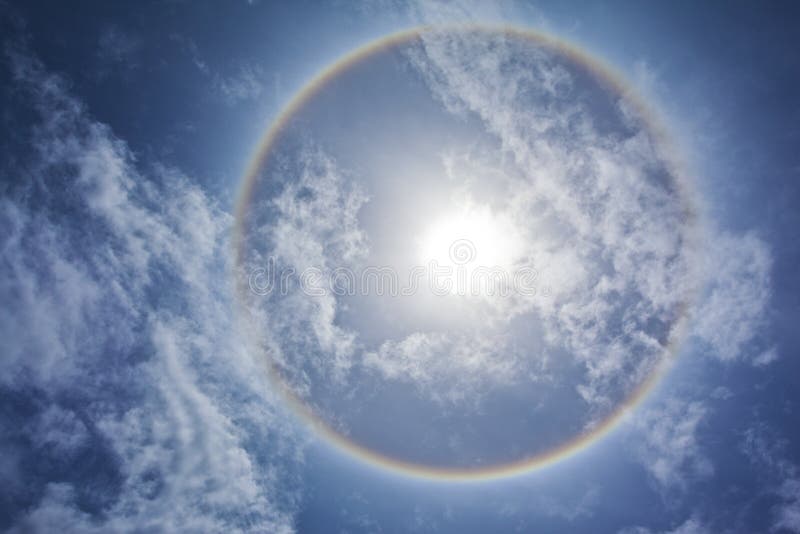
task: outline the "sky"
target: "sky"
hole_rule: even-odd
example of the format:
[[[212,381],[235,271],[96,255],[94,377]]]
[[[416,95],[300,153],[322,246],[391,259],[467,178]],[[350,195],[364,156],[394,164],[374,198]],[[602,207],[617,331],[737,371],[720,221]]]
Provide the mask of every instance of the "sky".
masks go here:
[[[0,530],[12,532],[543,532],[666,534],[800,532],[800,433],[798,426],[800,287],[796,279],[800,198],[798,8],[789,2],[573,2],[378,0],[330,2],[0,2],[0,303]]]

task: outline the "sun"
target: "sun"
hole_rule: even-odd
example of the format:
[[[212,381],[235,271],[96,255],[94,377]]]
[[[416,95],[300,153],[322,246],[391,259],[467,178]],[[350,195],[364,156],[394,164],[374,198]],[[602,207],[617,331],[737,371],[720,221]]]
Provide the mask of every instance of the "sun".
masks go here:
[[[441,276],[451,275],[450,292],[468,295],[484,295],[486,288],[482,278],[492,272],[497,275],[510,275],[513,267],[522,254],[522,242],[517,227],[506,214],[494,212],[487,206],[478,205],[467,203],[452,211],[435,218],[419,237],[419,260],[430,277],[433,269],[437,269]]]

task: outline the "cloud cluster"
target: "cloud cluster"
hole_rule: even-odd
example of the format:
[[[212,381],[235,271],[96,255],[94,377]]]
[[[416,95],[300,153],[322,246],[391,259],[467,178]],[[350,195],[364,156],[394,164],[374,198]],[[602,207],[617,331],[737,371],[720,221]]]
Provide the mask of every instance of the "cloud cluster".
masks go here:
[[[703,294],[693,314],[695,322],[691,333],[709,347],[708,353],[726,362],[741,359],[750,359],[756,365],[767,365],[778,357],[774,348],[761,352],[750,347],[749,342],[763,337],[762,332],[767,323],[767,312],[771,295],[770,276],[772,265],[771,253],[768,246],[753,233],[738,236],[722,232],[710,237],[707,250],[703,257],[706,283]]]
[[[659,405],[642,411],[635,416],[635,425],[639,431],[642,439],[638,441],[634,447],[638,459],[648,472],[659,490],[670,492],[684,489],[692,481],[706,478],[712,475],[714,471],[713,465],[703,450],[699,434],[699,430],[708,417],[708,409],[702,402],[668,399]]]
[[[441,332],[433,333],[416,332],[398,341],[389,340],[381,344],[378,350],[365,353],[363,362],[365,366],[380,373],[384,379],[405,381],[417,388],[419,393],[441,404],[462,405],[481,401],[480,393],[498,385],[514,383],[521,370],[512,359],[497,357],[497,347],[506,345],[501,339],[486,335],[477,339],[473,336],[455,335]]]
[[[297,495],[286,464],[299,460],[298,444],[266,387],[257,362],[249,355],[231,311],[227,239],[231,218],[185,176],[157,164],[143,165],[108,127],[92,120],[84,106],[67,92],[65,80],[51,74],[23,48],[12,48],[5,59],[21,100],[36,121],[20,140],[25,161],[2,168],[7,187],[0,199],[2,270],[0,329],[4,342],[0,394],[7,409],[0,415],[2,470],[6,488],[2,502],[5,525],[20,530],[125,531],[147,529],[211,531],[292,531]]]
[[[251,101],[263,96],[265,90],[263,81],[265,76],[262,70],[259,66],[248,63],[241,64],[235,73],[225,76],[220,74],[216,74],[213,79],[213,86],[227,104],[233,105],[243,101]]]
[[[325,379],[343,380],[353,361],[355,334],[335,323],[340,306],[335,294],[328,292],[317,296],[313,291],[315,281],[334,280],[336,270],[350,267],[363,258],[367,247],[366,237],[358,222],[358,212],[367,199],[366,194],[356,186],[347,182],[342,172],[330,157],[317,147],[305,146],[299,155],[297,165],[285,174],[297,178],[287,183],[278,195],[265,201],[254,210],[268,217],[247,240],[257,246],[247,250],[260,253],[248,258],[249,262],[244,268],[247,273],[266,264],[268,257],[276,262],[276,271],[284,274],[274,281],[282,287],[265,298],[250,298],[248,312],[258,325],[260,342],[270,351],[272,359],[279,362],[287,380],[298,390],[308,388],[307,370],[311,367]],[[313,280],[302,280],[303,274],[312,269],[320,275]]]

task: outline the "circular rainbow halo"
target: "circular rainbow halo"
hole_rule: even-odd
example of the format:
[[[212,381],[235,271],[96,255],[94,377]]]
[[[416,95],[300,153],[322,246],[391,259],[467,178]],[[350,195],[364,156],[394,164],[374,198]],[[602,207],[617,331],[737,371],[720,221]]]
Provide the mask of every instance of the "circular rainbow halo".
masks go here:
[[[292,100],[266,134],[245,177],[236,216],[235,238],[239,301],[272,382],[294,412],[329,442],[365,461],[413,476],[450,480],[481,480],[523,473],[574,453],[608,432],[625,411],[648,393],[677,349],[687,306],[693,293],[690,274],[694,221],[687,185],[647,107],[603,64],[571,45],[539,33],[518,29],[469,26],[413,29],[363,46],[320,74]]]

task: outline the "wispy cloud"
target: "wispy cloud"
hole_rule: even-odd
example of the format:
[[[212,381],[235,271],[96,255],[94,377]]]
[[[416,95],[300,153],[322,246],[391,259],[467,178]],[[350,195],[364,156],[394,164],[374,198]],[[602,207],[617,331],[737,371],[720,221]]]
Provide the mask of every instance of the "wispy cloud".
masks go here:
[[[700,521],[694,518],[690,518],[681,524],[672,529],[655,531],[644,527],[637,527],[627,528],[619,532],[619,534],[711,534],[712,530],[708,528]]]
[[[111,67],[118,66],[124,69],[129,69],[139,65],[135,57],[142,47],[142,39],[133,33],[116,26],[108,26],[102,30],[98,39],[98,45],[97,56],[104,65],[102,67]]]
[[[769,304],[771,295],[770,278],[772,263],[771,253],[765,242],[752,233],[738,236],[720,232],[710,237],[707,249],[702,258],[706,283],[705,290],[693,314],[694,322],[692,333],[709,346],[711,355],[725,361],[751,359],[755,365],[767,365],[779,356],[774,348],[762,352],[749,345],[760,337],[762,342],[767,339],[763,331],[767,324]]]
[[[3,473],[22,478],[15,464],[49,463],[55,467],[35,478],[9,479],[10,497],[23,504],[14,518],[20,530],[126,531],[153,528],[169,530],[292,532],[296,490],[284,462],[298,459],[297,442],[273,399],[230,311],[226,238],[232,219],[177,170],[137,161],[126,145],[107,127],[92,120],[84,106],[65,90],[65,83],[22,49],[10,51],[7,61],[19,91],[26,95],[39,118],[29,134],[34,156],[22,166],[1,170],[12,185],[0,200],[2,267],[0,331],[4,341],[0,395],[30,399],[0,416],[2,455],[10,460]],[[17,418],[29,421],[19,429]],[[92,457],[92,468],[81,467]]]
[[[708,409],[702,402],[668,399],[659,405],[642,411],[634,416],[634,424],[638,431],[640,439],[632,440],[632,445],[639,461],[651,476],[658,489],[669,494],[676,491],[685,491],[693,481],[707,478],[713,474],[715,468],[702,446],[699,431],[708,418]]]
[[[361,189],[345,180],[342,172],[331,158],[317,147],[309,146],[302,150],[296,169],[297,180],[286,184],[282,191],[265,206],[271,216],[253,233],[260,246],[257,250],[261,255],[251,258],[245,270],[264,267],[271,256],[283,272],[302,273],[313,267],[326,279],[336,269],[349,267],[362,260],[367,249],[366,237],[358,222],[358,214],[367,197]],[[297,283],[287,284],[284,292],[276,292],[268,297],[251,299],[250,310],[256,319],[263,343],[268,346],[273,359],[281,364],[294,386],[303,389],[309,385],[307,374],[309,364],[326,379],[343,380],[353,363],[355,333],[335,323],[341,305],[334,294],[314,295]]]
[[[771,530],[777,532],[800,532],[800,468],[788,458],[786,448],[789,443],[763,422],[749,428],[745,433],[740,445],[741,449],[761,475],[764,492],[771,495],[773,501],[771,506],[772,516]]]
[[[205,57],[197,43],[185,35],[175,33],[170,36],[170,40],[178,44],[199,72],[208,82],[210,91],[214,97],[231,106],[246,102],[250,102],[268,96],[277,99],[279,91],[278,78],[269,78],[275,84],[268,86],[267,80],[268,76],[261,65],[254,61],[238,61],[224,67],[219,67]],[[267,96],[268,89],[273,93]]]
[[[364,356],[364,363],[367,367],[378,371],[383,379],[403,381],[412,385],[424,396],[443,404],[460,405],[479,402],[483,393],[496,387],[515,383],[521,370],[513,359],[496,357],[497,346],[504,346],[503,340],[486,335],[478,340],[469,335],[461,336],[442,333],[414,333],[399,341],[386,341],[375,351],[367,352]]]
[[[265,89],[264,79],[265,75],[262,69],[256,65],[249,63],[243,63],[235,72],[225,75],[219,73],[214,76],[213,83],[215,89],[227,103],[233,105],[242,101],[253,100],[263,96]]]

